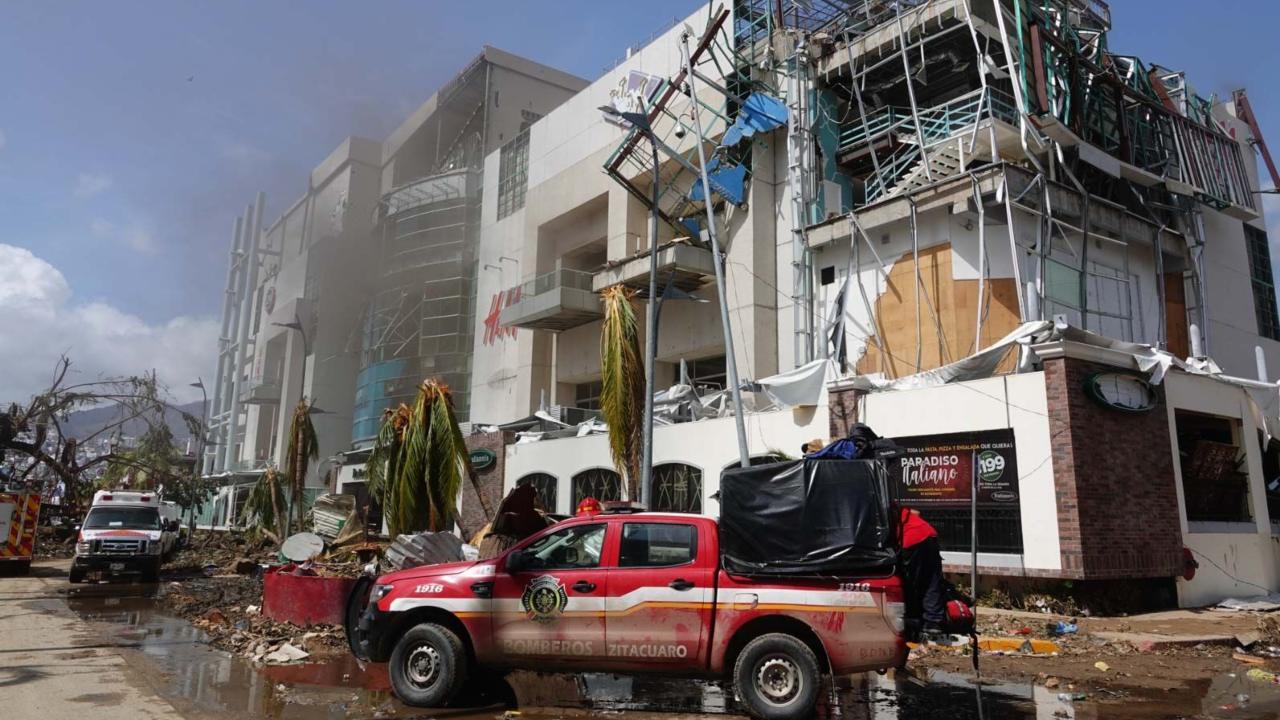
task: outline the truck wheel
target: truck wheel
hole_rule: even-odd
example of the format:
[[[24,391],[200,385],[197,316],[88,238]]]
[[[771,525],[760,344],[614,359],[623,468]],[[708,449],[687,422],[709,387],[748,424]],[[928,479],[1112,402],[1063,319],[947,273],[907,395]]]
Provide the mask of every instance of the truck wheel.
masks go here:
[[[424,623],[409,629],[397,642],[391,654],[389,669],[395,694],[408,705],[419,707],[441,707],[453,698],[466,680],[467,660],[461,640],[450,630],[438,624]]]
[[[811,717],[818,697],[820,673],[816,656],[806,644],[791,635],[770,632],[749,642],[737,658],[734,669],[734,681],[738,696],[751,716],[763,720],[791,720]]]
[[[154,564],[147,568],[140,576],[140,582],[148,584],[153,584],[158,582],[162,563],[162,559],[157,559]]]
[[[73,566],[69,572],[68,581],[72,584],[78,584],[83,582],[85,577],[84,571],[78,569]]]

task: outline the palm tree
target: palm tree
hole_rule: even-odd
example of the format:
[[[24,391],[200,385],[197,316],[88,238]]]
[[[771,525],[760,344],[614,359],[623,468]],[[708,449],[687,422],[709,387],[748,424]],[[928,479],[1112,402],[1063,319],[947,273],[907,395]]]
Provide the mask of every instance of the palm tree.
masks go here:
[[[615,286],[603,290],[604,316],[601,341],[602,390],[600,400],[601,410],[608,429],[611,458],[617,471],[626,477],[629,498],[638,499],[643,433],[644,391],[644,368],[640,348],[636,318],[632,303],[634,292],[622,286]]]
[[[451,529],[464,476],[470,473],[469,454],[454,412],[451,392],[446,385],[433,378],[423,382],[413,406],[402,404],[397,409],[387,411],[367,464],[370,492],[380,500],[389,531],[393,536],[425,530],[437,532]]]
[[[249,525],[263,533],[273,541],[279,543],[287,534],[287,528],[280,527],[285,519],[282,513],[286,503],[285,489],[278,470],[270,466],[263,473],[250,491],[245,503],[245,512]]]
[[[285,536],[289,534],[292,528],[292,520],[295,516],[300,527],[302,520],[303,490],[311,461],[318,459],[318,440],[311,416],[309,403],[303,398],[297,405],[291,422],[287,460],[286,474],[291,486],[292,494],[285,526]]]

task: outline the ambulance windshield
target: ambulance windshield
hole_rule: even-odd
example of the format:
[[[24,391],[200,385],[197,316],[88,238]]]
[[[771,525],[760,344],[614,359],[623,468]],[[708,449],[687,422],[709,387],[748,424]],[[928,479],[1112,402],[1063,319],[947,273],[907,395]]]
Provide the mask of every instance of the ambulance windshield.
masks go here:
[[[83,529],[127,529],[160,530],[160,518],[158,510],[152,507],[95,507],[90,510],[82,526]]]

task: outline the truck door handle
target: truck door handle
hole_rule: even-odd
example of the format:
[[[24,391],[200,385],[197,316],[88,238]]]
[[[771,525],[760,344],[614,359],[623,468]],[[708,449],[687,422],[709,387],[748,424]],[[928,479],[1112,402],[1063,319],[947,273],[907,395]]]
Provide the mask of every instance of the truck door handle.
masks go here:
[[[588,593],[593,591],[597,588],[595,584],[585,580],[580,580],[573,585],[572,589],[579,593]]]
[[[680,578],[669,583],[669,587],[678,591],[686,591],[691,589],[694,587],[694,583]]]

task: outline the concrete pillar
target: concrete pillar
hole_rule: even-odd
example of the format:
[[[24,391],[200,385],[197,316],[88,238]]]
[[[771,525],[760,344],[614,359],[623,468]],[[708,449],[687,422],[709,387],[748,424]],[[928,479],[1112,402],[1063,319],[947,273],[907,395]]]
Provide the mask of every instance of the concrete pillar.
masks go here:
[[[265,196],[259,191],[255,203],[248,208],[244,225],[247,238],[242,244],[246,251],[242,257],[240,309],[237,315],[235,356],[232,369],[232,393],[229,416],[227,421],[226,444],[224,459],[227,469],[231,469],[237,460],[236,439],[240,410],[240,398],[243,387],[243,372],[253,311],[253,300],[257,285],[259,261],[259,244]]]

